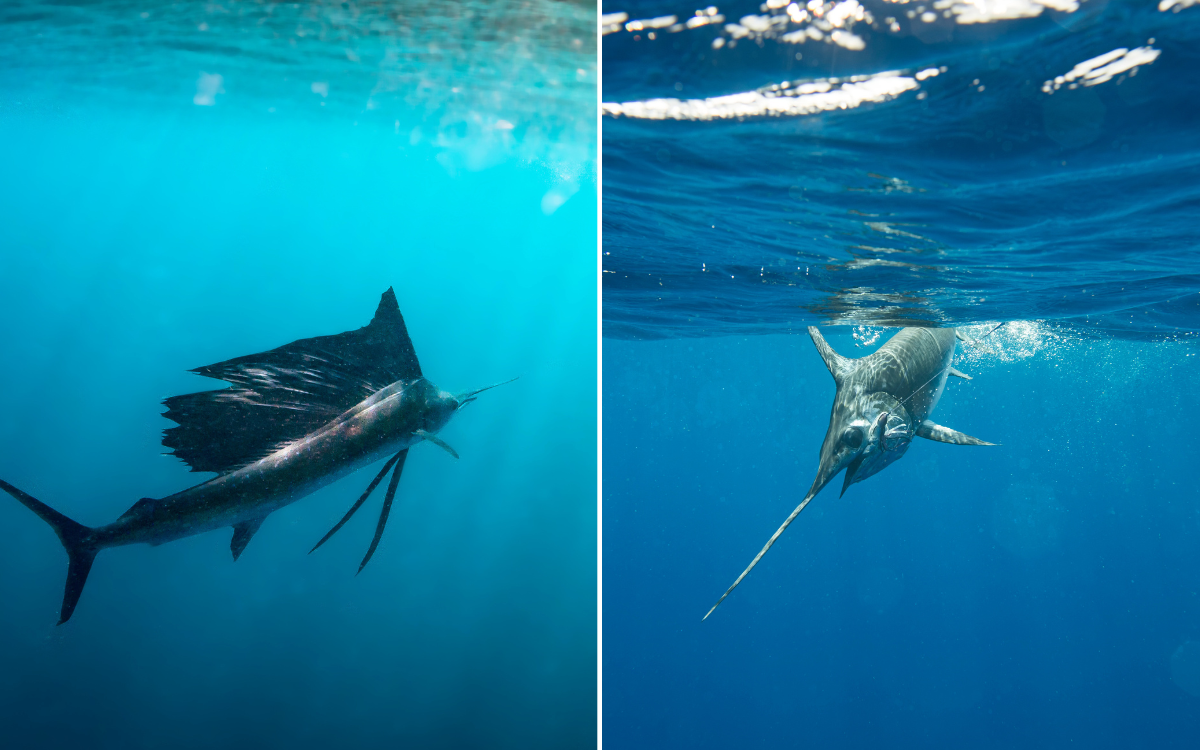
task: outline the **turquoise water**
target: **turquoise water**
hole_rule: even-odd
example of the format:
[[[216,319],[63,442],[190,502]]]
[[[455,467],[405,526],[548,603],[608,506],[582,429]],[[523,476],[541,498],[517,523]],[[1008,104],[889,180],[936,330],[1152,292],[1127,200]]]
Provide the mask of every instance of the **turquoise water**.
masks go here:
[[[0,717],[9,747],[306,747],[310,746],[579,747],[595,741],[596,517],[594,51],[590,14],[571,4],[412,6],[400,18],[385,4],[174,4],[141,18],[141,4],[105,3],[80,6],[29,4],[7,7],[0,21],[6,64],[0,78],[0,138],[9,145],[0,179],[0,352],[0,476],[85,525],[108,523],[141,497],[162,497],[208,478],[162,452],[163,398],[222,386],[186,370],[307,337],[355,329],[369,322],[382,292],[393,286],[425,375],[443,389],[461,391],[520,376],[462,411],[441,434],[462,458],[422,444],[409,456],[386,534],[371,564],[355,578],[383,492],[317,553],[306,554],[363,490],[378,467],[366,469],[272,515],[235,565],[224,530],[164,545],[116,548],[100,554],[72,621],[55,627],[67,560],[50,528],[14,501],[0,502],[0,602]]]

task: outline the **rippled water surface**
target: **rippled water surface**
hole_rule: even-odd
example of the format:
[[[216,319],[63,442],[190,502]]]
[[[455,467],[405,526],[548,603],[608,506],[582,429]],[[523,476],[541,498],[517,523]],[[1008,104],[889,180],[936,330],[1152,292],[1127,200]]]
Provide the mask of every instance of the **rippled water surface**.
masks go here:
[[[603,32],[604,560],[604,725],[606,741],[619,747],[1004,748],[1191,748],[1200,742],[1200,500],[1194,477],[1200,313],[1198,89],[1200,10],[1194,3],[1051,0],[752,2],[695,7],[664,1],[606,3]],[[701,618],[802,499],[815,474],[835,386],[803,327],[823,323],[835,351],[851,359],[869,355],[905,324],[962,326],[974,343],[959,343],[953,365],[975,379],[951,378],[932,420],[998,445],[969,447],[915,439],[902,460],[838,494],[840,475],[816,497],[712,616]]]
[[[1200,9],[1187,2],[1122,2],[1115,0],[876,2],[744,3],[697,8],[657,1],[604,5],[604,274],[606,335],[637,338],[796,330],[809,321],[948,324],[986,320],[1052,319],[1133,336],[1178,337],[1200,328],[1200,261],[1196,241],[1200,155],[1197,142]]]
[[[453,166],[480,168],[511,158],[548,162],[572,172],[594,172],[596,59],[593,4],[578,1],[414,2],[319,0],[301,3],[232,0],[228,2],[42,2],[19,0],[0,7],[0,79],[9,99],[31,104],[63,100],[126,106],[149,102],[179,102],[284,117],[348,118],[358,125],[391,129],[413,143],[437,146]]]

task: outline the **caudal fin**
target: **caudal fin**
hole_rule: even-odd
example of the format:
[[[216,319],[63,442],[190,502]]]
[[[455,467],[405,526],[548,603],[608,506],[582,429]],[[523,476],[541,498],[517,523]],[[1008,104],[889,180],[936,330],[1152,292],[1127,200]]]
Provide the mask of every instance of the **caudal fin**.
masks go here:
[[[95,542],[92,529],[76,522],[8,483],[0,479],[0,488],[7,492],[49,524],[58,536],[69,556],[69,565],[59,623],[65,623],[71,616],[76,606],[99,548]]]

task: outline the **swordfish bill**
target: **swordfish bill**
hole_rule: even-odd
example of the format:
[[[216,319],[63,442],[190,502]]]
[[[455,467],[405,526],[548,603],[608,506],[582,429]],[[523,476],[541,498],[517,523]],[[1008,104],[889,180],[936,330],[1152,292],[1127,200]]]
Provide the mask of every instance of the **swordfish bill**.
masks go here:
[[[989,446],[993,444],[929,421],[950,376],[972,379],[951,366],[957,339],[967,340],[953,328],[904,327],[874,353],[858,360],[837,354],[815,326],[807,329],[820,355],[835,382],[836,391],[828,429],[821,448],[817,475],[803,499],[706,615],[705,620],[743,580],[808,504],[841,470],[846,470],[842,494],[853,484],[867,479],[903,456],[914,436],[955,445]]]
[[[393,472],[375,535],[360,571],[379,545],[409,448],[426,440],[458,456],[436,435],[458,411],[486,388],[455,395],[435,387],[423,375],[392,288],[383,293],[370,324],[345,333],[299,340],[275,349],[195,369],[195,373],[230,383],[229,388],[167,398],[164,416],[178,424],[164,432],[163,445],[197,472],[215,472],[217,477],[162,499],[142,498],[112,523],[95,527],[83,526],[1,479],[0,487],[51,526],[68,553],[69,563],[59,625],[71,618],[98,552],[106,548],[141,543],[157,545],[221,528],[232,528],[231,553],[235,562],[270,514],[366,466],[387,459],[382,471],[343,519],[317,546],[338,530],[361,505],[389,471]]]

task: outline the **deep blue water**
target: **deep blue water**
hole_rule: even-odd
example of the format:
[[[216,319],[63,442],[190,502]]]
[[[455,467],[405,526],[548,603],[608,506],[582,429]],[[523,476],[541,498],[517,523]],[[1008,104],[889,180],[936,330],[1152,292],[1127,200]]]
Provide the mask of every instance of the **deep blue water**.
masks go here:
[[[813,29],[812,18],[793,24],[783,9],[762,12],[755,1],[716,6],[724,21],[675,32],[619,31],[603,36],[605,317],[607,335],[636,338],[798,330],[811,320],[943,324],[999,319],[1063,319],[1132,336],[1168,337],[1200,326],[1196,235],[1200,155],[1197,68],[1200,64],[1200,8],[1178,4],[1163,12],[1154,3],[1086,0],[1072,13],[1048,10],[1032,1],[961,3],[937,11],[935,22],[923,23],[917,8],[933,14],[932,3],[863,2],[876,24],[844,22],[832,31],[853,35],[864,48],[856,51],[827,41],[785,42],[783,36]],[[605,14],[624,12],[632,19],[693,16],[691,7],[658,0],[604,5]],[[961,24],[967,9],[1002,7],[1043,11],[1034,17]],[[785,22],[753,34],[738,19],[773,17]],[[783,101],[809,114],[759,115]],[[1079,65],[1121,51],[1126,53],[1085,66],[1096,74],[1067,77]],[[831,89],[826,94],[783,97],[806,86]],[[739,94],[747,101],[739,110],[713,99]],[[849,76],[875,77],[853,84]]]
[[[353,575],[371,537],[383,489],[317,553],[306,554],[375,476],[373,466],[271,515],[235,565],[225,531],[154,547],[132,546],[102,551],[72,620],[56,628],[67,558],[49,527],[6,495],[0,506],[0,717],[5,747],[585,747],[594,743],[596,714],[595,75],[592,12],[561,3],[407,4],[111,3],[6,4],[0,16],[0,137],[6,145],[0,186],[0,476],[82,523],[107,524],[141,497],[162,497],[208,478],[161,452],[163,398],[222,386],[187,369],[367,324],[383,291],[393,286],[426,377],[454,392],[521,377],[482,396],[440,433],[462,459],[425,444],[411,450],[383,543],[361,576]]]
[[[603,289],[604,739],[613,747],[776,747],[1185,748],[1200,744],[1200,500],[1195,483],[1198,313],[1196,77],[1200,7],[1089,0],[1072,11],[1019,2],[1028,18],[959,23],[1000,4],[862,3],[874,19],[821,27],[808,15],[746,3],[718,6],[721,21],[672,30],[697,10],[666,1],[603,6],[629,16],[603,38]],[[707,622],[700,620],[802,498],[814,476],[835,387],[803,327],[821,323],[839,353],[863,357],[894,333],[882,324],[960,325],[1012,320],[977,347],[959,345],[955,365],[975,380],[952,380],[932,418],[1000,446],[964,447],[917,440],[901,461],[838,496],[840,478],[820,494]],[[813,27],[804,44],[783,39]]]
[[[605,341],[604,374],[604,740],[610,747],[763,747],[1188,748],[1200,741],[1200,502],[1195,483],[1200,376],[1194,345],[1059,338],[1043,329],[1024,327],[1019,334],[1000,329],[980,352],[960,351],[955,364],[975,380],[950,380],[934,420],[1001,446],[964,447],[917,440],[900,461],[838,496],[840,477],[815,498],[750,575],[705,622],[702,617],[799,501],[813,479],[835,387],[807,336],[727,337],[649,342]],[[876,347],[856,347],[850,335],[831,335],[832,346],[846,356],[863,356]]]

